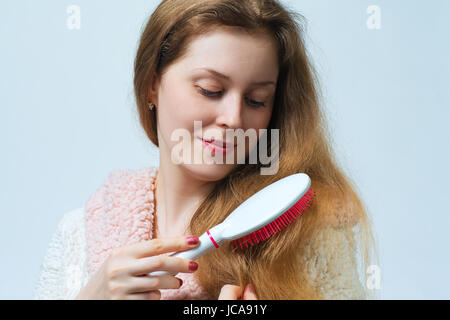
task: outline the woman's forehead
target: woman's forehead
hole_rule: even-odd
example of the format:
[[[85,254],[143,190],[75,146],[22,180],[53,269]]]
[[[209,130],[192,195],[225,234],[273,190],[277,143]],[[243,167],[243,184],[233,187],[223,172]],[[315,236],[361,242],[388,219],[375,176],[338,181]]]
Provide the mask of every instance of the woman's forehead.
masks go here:
[[[208,76],[227,82],[238,80],[257,85],[269,85],[271,82],[276,83],[278,72],[278,58],[276,47],[269,42],[266,36],[254,36],[246,34],[237,34],[219,30],[196,38],[191,41],[183,58],[179,60],[177,69],[189,75]]]

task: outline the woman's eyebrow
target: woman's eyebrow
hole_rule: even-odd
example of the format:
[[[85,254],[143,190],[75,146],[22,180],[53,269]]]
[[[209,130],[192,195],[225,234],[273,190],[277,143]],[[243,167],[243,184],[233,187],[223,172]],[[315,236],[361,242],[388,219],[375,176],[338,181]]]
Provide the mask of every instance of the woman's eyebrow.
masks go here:
[[[206,71],[216,77],[229,81],[231,80],[230,77],[215,70],[208,68],[194,68],[193,71],[198,70]],[[256,82],[252,83],[252,86],[262,86],[271,85],[276,86],[275,82],[271,81],[258,81],[260,82]]]

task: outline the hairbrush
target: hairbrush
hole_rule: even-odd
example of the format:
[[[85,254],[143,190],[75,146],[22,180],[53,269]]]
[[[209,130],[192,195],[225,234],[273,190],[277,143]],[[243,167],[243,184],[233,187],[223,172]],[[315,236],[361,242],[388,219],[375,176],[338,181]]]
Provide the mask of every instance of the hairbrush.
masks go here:
[[[311,181],[308,175],[303,173],[297,173],[285,177],[265,187],[254,194],[233,210],[223,222],[208,230],[199,237],[200,244],[195,248],[170,254],[170,256],[180,257],[190,260],[195,260],[213,249],[218,248],[226,241],[231,241],[236,248],[242,249],[247,248],[267,239],[285,228],[303,214],[303,213],[312,203],[315,192],[310,188]],[[152,275],[172,274],[165,271],[155,271],[148,274]]]

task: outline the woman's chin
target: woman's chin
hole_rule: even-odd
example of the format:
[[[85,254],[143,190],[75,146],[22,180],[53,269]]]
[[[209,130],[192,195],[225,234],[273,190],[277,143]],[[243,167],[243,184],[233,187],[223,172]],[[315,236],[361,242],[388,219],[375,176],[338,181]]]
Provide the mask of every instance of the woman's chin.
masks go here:
[[[189,171],[191,175],[197,179],[205,181],[218,181],[224,178],[233,170],[236,165],[234,164],[206,164],[183,164],[184,167]]]

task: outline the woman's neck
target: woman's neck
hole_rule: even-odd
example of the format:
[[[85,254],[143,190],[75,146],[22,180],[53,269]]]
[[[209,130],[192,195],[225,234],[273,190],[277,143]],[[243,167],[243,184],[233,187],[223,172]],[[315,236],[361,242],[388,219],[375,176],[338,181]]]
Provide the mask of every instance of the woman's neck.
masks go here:
[[[160,162],[161,164],[157,173],[156,190],[156,207],[155,211],[156,213],[157,237],[172,237],[182,235],[189,233],[188,227],[193,214],[200,204],[203,199],[207,196],[214,186],[215,181],[203,181],[192,178],[190,175],[186,174],[180,166],[170,164],[166,166],[167,162]]]

